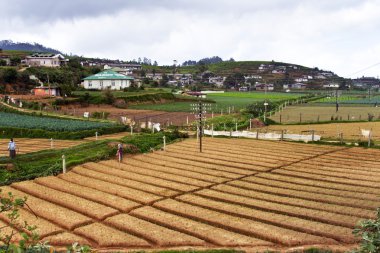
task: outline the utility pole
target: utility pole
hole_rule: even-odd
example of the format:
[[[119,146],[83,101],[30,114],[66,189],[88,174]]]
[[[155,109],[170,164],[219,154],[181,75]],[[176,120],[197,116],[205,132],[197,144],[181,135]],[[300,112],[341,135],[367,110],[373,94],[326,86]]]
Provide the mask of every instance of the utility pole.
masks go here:
[[[371,100],[371,88],[369,85],[368,92],[368,96],[370,102]]]
[[[199,151],[202,152],[202,143],[203,131],[203,127],[206,111],[207,113],[207,106],[211,106],[210,105],[204,104],[202,101],[201,96],[202,94],[198,92],[197,91],[196,95],[198,99],[198,103],[194,104],[192,104],[192,109],[194,112],[196,120],[197,118],[198,124],[197,135],[199,139]]]
[[[336,103],[336,111],[337,113],[339,109],[338,98],[338,90],[335,91]]]

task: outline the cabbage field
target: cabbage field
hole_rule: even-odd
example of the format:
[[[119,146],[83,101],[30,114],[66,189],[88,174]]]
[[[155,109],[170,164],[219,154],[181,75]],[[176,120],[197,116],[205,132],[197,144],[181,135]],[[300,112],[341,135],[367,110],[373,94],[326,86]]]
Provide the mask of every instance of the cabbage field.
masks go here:
[[[98,122],[77,120],[64,119],[45,117],[18,114],[14,113],[0,112],[0,130],[2,126],[3,127],[26,128],[27,129],[40,129],[57,132],[58,131],[71,131],[71,132],[87,130],[114,127],[116,124]]]

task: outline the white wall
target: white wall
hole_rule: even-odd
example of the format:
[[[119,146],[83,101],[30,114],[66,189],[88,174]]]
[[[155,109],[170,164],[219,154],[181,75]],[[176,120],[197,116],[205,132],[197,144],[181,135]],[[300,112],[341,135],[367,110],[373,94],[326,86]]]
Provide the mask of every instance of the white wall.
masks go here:
[[[109,88],[112,90],[120,90],[125,88],[130,87],[131,81],[129,80],[84,80],[84,88],[87,89],[94,89],[101,90]]]
[[[28,58],[26,59],[26,63],[27,65],[36,66],[56,67],[58,67],[60,66],[60,60],[57,56],[57,58]]]

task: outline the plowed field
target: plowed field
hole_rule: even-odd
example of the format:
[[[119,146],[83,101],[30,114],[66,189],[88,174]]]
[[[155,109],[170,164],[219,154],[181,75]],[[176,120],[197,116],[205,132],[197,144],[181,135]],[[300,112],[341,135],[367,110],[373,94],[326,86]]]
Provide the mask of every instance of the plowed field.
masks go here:
[[[32,210],[21,210],[21,219],[36,225],[43,240],[49,240],[53,245],[60,246],[76,241],[90,245],[94,248],[113,251],[127,249],[156,249],[184,247],[201,248],[233,248],[250,249],[254,251],[281,250],[296,247],[322,246],[349,249],[354,247],[359,242],[352,234],[352,229],[359,220],[375,217],[375,210],[380,204],[380,152],[375,150],[253,140],[205,138],[204,143],[204,153],[198,153],[196,140],[189,140],[167,146],[166,151],[158,151],[153,153],[126,157],[122,164],[112,160],[85,164],[76,167],[66,174],[17,183],[2,188],[2,194],[12,191],[16,196],[28,196],[28,203]],[[0,224],[8,223],[7,216],[0,216]]]
[[[24,154],[53,148],[55,149],[59,149],[66,148],[78,145],[84,143],[84,141],[64,140],[53,140],[53,145],[51,145],[51,140],[49,139],[40,139],[18,138],[14,139],[14,140],[16,144],[17,150],[16,149],[17,154]],[[7,149],[9,141],[9,139],[0,139],[0,156],[8,156],[8,152]]]

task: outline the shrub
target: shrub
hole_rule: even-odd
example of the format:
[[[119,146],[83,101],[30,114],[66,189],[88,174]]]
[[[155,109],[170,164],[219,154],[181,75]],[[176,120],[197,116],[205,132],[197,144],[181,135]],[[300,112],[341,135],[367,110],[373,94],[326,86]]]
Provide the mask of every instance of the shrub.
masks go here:
[[[91,115],[91,117],[98,119],[107,119],[110,113],[108,112],[93,112]]]
[[[353,234],[358,237],[361,237],[361,242],[360,247],[359,249],[354,251],[355,252],[366,253],[371,253],[380,252],[380,208],[378,208],[377,211],[377,215],[376,219],[372,220],[371,219],[362,221],[359,223],[353,231]]]

